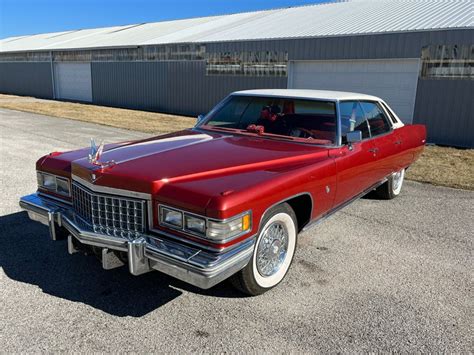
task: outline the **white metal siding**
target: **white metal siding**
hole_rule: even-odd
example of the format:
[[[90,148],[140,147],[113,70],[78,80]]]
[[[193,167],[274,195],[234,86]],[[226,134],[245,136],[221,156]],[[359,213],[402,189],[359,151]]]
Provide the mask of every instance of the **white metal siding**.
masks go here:
[[[88,102],[92,102],[92,92],[91,69],[91,63],[54,63],[54,72],[55,92],[56,98]]]
[[[364,60],[330,61],[299,61],[291,62],[288,81],[288,87],[298,89],[312,89],[346,91],[373,95],[381,98],[387,102],[402,120],[405,123],[411,123],[413,118],[419,69],[419,59],[391,59],[389,60]]]

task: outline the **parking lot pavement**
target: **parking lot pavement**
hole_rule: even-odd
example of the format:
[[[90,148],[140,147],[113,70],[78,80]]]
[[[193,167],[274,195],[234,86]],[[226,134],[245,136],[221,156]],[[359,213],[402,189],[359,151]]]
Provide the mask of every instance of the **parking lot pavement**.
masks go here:
[[[395,350],[400,351],[446,352],[473,351],[473,268],[474,193],[465,191],[407,182],[400,197],[391,201],[362,199],[300,236],[298,251],[288,277],[279,287],[259,297],[251,298],[244,297],[223,283],[205,292],[157,272],[136,277],[129,275],[124,268],[104,272],[94,257],[67,254],[65,242],[49,241],[46,227],[30,221],[17,205],[18,198],[36,189],[34,162],[38,157],[51,151],[86,146],[90,137],[103,138],[106,142],[142,138],[143,134],[74,121],[4,110],[0,110],[0,302],[0,349],[5,352],[34,351],[113,351],[208,352],[261,351],[350,352]]]

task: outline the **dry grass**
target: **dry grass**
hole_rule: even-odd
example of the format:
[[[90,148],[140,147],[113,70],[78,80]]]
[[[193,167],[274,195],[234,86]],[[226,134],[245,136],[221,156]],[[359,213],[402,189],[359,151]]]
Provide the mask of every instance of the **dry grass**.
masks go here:
[[[422,182],[430,183],[436,185],[465,189],[474,190],[474,149],[461,149],[433,146],[427,146],[419,160],[410,167],[407,172],[407,179]]]
[[[99,106],[85,104],[54,101],[0,94],[0,107],[4,108],[41,114],[106,125],[149,133],[160,134],[180,130],[194,125],[195,118],[173,115]],[[407,172],[407,179],[443,186],[474,190],[474,150],[466,150],[433,146],[427,146],[422,156]]]
[[[122,128],[144,132],[157,134],[166,133],[191,127],[196,123],[196,118],[134,110],[115,108],[77,103],[54,101],[0,94],[0,107],[4,108],[70,119]]]

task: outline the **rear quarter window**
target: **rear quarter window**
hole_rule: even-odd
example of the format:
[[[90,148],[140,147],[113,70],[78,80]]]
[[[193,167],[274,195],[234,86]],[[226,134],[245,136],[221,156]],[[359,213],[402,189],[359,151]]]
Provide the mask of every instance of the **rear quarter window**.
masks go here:
[[[392,112],[389,107],[382,102],[381,103],[381,104],[387,113],[389,117],[392,124],[397,124],[398,122],[394,115],[393,116]]]

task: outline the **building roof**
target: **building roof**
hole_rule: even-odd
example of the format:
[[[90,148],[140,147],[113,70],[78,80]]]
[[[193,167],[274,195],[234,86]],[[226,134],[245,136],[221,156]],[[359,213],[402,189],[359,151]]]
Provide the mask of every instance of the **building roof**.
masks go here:
[[[298,89],[257,89],[255,90],[245,90],[232,93],[232,95],[252,96],[273,97],[286,97],[306,99],[312,99],[333,101],[342,100],[359,100],[384,101],[377,97],[359,93],[336,91],[320,90]]]
[[[0,41],[0,52],[41,51],[57,50],[130,47],[176,43],[200,43],[295,38],[320,37],[419,31],[466,28],[474,28],[474,0],[350,0],[312,5],[198,18],[92,29],[86,29],[6,38]]]

